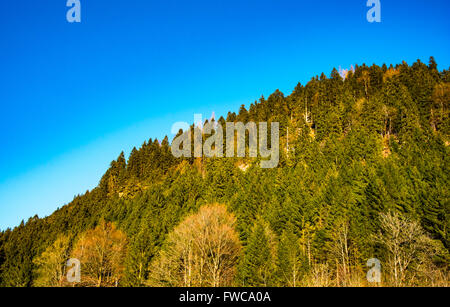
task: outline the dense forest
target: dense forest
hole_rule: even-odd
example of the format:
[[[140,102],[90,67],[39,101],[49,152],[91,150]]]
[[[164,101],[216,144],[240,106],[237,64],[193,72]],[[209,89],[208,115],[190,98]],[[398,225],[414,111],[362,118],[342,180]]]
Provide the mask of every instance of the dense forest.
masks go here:
[[[381,285],[386,286],[448,286],[450,257],[449,134],[450,70],[439,71],[433,57],[428,64],[422,63],[376,66],[358,65],[347,71],[333,70],[329,76],[322,74],[311,79],[306,85],[298,84],[288,97],[278,90],[271,95],[220,118],[217,122],[280,122],[280,162],[277,168],[261,169],[257,158],[173,158],[169,139],[145,141],[140,149],[134,148],[128,158],[122,153],[113,161],[96,188],[83,194],[45,218],[34,217],[16,227],[0,232],[0,285],[20,287],[37,286],[71,286],[66,279],[66,261],[73,257],[81,260],[81,281],[78,286],[371,286],[366,277],[368,260],[375,257],[381,261]]]

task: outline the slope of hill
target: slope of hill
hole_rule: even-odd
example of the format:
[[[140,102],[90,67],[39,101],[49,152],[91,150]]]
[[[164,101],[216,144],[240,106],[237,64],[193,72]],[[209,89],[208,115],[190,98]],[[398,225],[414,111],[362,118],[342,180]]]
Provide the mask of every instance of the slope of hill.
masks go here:
[[[419,61],[410,66],[405,63],[394,66],[357,66],[342,77],[335,68],[329,76],[313,77],[305,86],[299,84],[288,97],[279,91],[229,115],[218,122],[280,122],[280,152],[280,165],[273,169],[261,169],[254,158],[178,159],[172,156],[168,139],[146,141],[139,150],[134,148],[128,160],[122,153],[111,165],[95,189],[77,197],[70,203],[45,218],[34,217],[14,229],[0,233],[0,286],[65,285],[64,275],[65,261],[71,257],[80,258],[86,279],[80,284],[101,286],[190,285],[216,286],[222,285],[269,286],[324,285],[366,285],[367,259],[379,258],[384,268],[382,282],[386,285],[448,285],[449,247],[449,133],[450,71],[439,71],[432,57],[428,66]],[[226,229],[229,251],[223,255],[201,252],[206,242],[214,242],[211,233],[193,231],[214,226],[198,222],[208,219]],[[187,247],[181,243],[204,236],[205,242],[189,249],[193,258],[181,256]],[[101,246],[107,253],[103,260],[88,254],[90,245]],[[227,271],[220,267],[213,270],[207,265],[213,256],[228,264]],[[178,277],[185,268],[193,269],[189,279]],[[105,265],[98,276],[88,268]],[[212,271],[218,274],[213,280],[208,277]]]

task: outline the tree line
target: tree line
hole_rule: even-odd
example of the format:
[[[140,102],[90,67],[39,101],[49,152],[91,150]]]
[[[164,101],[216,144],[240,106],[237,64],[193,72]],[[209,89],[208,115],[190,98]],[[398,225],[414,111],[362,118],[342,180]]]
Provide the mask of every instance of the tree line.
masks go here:
[[[83,194],[45,218],[34,217],[14,228],[0,232],[0,286],[67,286],[65,262],[72,256],[81,260],[82,281],[78,286],[339,286],[366,285],[367,259],[378,258],[382,265],[382,285],[407,286],[431,285],[436,286],[448,285],[449,246],[449,128],[450,70],[439,71],[434,58],[427,65],[419,61],[412,64],[358,66],[342,75],[335,69],[328,75],[315,76],[305,86],[299,83],[289,97],[277,90],[271,95],[218,119],[219,122],[280,122],[280,163],[276,169],[260,169],[257,158],[174,158],[170,151],[170,139],[147,141],[127,157],[122,153],[113,161],[96,188]]]

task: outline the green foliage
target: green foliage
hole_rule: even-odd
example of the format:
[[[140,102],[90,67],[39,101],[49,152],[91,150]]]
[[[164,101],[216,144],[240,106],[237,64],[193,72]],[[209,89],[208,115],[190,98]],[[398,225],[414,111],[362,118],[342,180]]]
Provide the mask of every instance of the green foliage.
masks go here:
[[[308,264],[306,256],[301,247],[302,246],[300,238],[294,233],[294,229],[291,225],[288,229],[284,231],[280,238],[280,242],[278,248],[278,270],[277,274],[279,279],[279,285],[283,286],[294,287],[299,286],[308,269]]]
[[[102,177],[97,188],[75,197],[72,202],[43,219],[35,217],[13,229],[0,233],[0,286],[31,286],[38,281],[36,259],[52,246],[62,233],[74,238],[98,225],[101,220],[114,222],[129,238],[128,252],[124,262],[125,270],[121,285],[144,286],[149,275],[149,264],[167,240],[167,235],[186,217],[197,211],[202,205],[216,202],[226,204],[236,217],[236,229],[244,248],[239,264],[235,284],[252,286],[271,285],[290,286],[302,284],[302,279],[319,267],[329,267],[336,276],[364,270],[367,259],[385,255],[385,248],[370,239],[382,229],[379,220],[380,213],[395,212],[418,222],[433,240],[444,246],[445,250],[435,257],[439,269],[445,273],[449,263],[448,252],[450,248],[449,142],[450,122],[449,118],[450,70],[438,71],[436,61],[431,58],[428,66],[419,61],[410,66],[406,63],[394,66],[355,66],[343,79],[335,69],[330,76],[313,77],[305,86],[298,84],[290,96],[286,96],[278,90],[268,97],[241,108],[237,114],[229,111],[226,121],[278,121],[280,125],[280,166],[275,169],[261,170],[256,160],[247,158],[221,159],[177,159],[172,156],[168,137],[161,141],[149,139],[139,148],[134,148],[127,160],[122,152]],[[348,221],[348,254],[344,260],[335,264],[336,231],[343,221]],[[224,117],[217,121],[224,124]]]
[[[245,254],[239,266],[239,285],[246,286],[261,287],[274,286],[274,273],[275,265],[274,267],[275,256],[274,235],[268,226],[263,221],[259,220],[256,224],[248,240],[247,246],[245,248]]]

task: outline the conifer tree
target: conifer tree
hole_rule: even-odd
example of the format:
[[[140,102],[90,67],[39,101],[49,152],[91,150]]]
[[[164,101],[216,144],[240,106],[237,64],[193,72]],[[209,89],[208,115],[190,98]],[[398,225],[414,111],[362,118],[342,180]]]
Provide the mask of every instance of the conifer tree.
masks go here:
[[[246,286],[262,287],[273,286],[274,284],[275,256],[274,235],[267,225],[263,221],[258,220],[253,229],[252,233],[249,238],[246,246],[244,250],[244,255],[241,263],[239,267],[239,285]]]
[[[300,240],[294,232],[292,225],[289,225],[280,238],[280,242],[278,248],[278,277],[280,285],[292,287],[300,286],[305,273],[307,272],[307,260],[301,248],[301,244]]]

